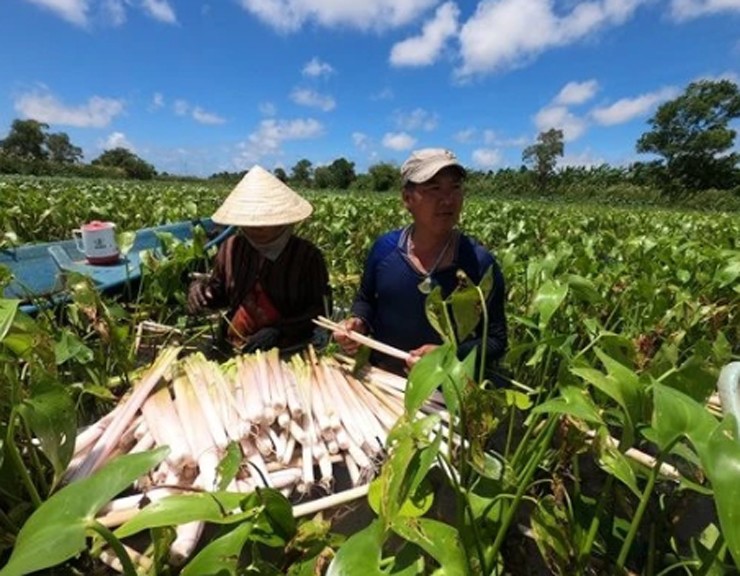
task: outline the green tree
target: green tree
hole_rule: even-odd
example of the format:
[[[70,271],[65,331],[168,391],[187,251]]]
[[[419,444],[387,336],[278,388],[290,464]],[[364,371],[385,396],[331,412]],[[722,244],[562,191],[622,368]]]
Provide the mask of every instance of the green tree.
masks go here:
[[[310,187],[312,182],[312,163],[306,159],[300,159],[292,169],[291,174],[291,180],[294,185],[304,187]]]
[[[333,161],[328,167],[330,183],[330,187],[346,190],[350,187],[352,183],[356,178],[354,167],[355,166],[354,162],[350,162],[343,157]]]
[[[152,179],[157,173],[154,167],[127,149],[119,147],[104,152],[97,158],[92,161],[91,165],[96,165],[114,167],[121,169],[129,178],[145,180]]]
[[[382,192],[401,188],[400,172],[397,166],[389,163],[380,163],[370,166],[368,171],[371,181],[371,188],[375,191]]]
[[[542,132],[538,135],[536,143],[525,148],[522,155],[523,162],[532,166],[535,172],[538,185],[540,191],[544,191],[555,172],[558,157],[562,157],[564,153],[563,131],[559,129],[551,129],[545,132]]]
[[[46,124],[32,119],[25,120],[17,119],[13,121],[9,134],[4,140],[0,141],[0,147],[4,153],[25,160],[45,160],[48,155],[45,145],[47,136],[46,131],[50,127]]]
[[[82,149],[72,144],[67,134],[63,132],[49,134],[46,139],[46,145],[49,155],[51,161],[63,164],[75,164],[81,161],[83,154]]]
[[[673,100],[663,103],[649,121],[652,130],[642,135],[637,142],[636,148],[639,153],[653,153],[663,158],[665,169],[669,178],[685,190],[705,190],[711,188],[726,189],[737,185],[740,180],[737,167],[740,160],[740,154],[731,151],[734,145],[736,132],[729,127],[730,122],[740,117],[740,91],[735,83],[728,80],[714,81],[703,80],[690,84],[682,95]]]
[[[276,177],[281,181],[283,182],[287,182],[288,178],[287,174],[283,168],[281,167],[276,167],[273,172]]]

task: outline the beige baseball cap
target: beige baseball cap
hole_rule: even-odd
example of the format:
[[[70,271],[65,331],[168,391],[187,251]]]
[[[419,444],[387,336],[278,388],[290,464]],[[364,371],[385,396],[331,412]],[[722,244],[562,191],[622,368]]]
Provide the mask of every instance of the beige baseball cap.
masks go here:
[[[310,216],[313,210],[312,205],[271,173],[255,164],[236,186],[212,216],[213,221],[220,224],[242,226],[272,226],[292,224],[303,220]]]
[[[451,166],[458,168],[464,177],[467,174],[464,168],[459,162],[455,154],[449,150],[441,148],[426,148],[414,151],[404,163],[401,168],[401,172],[402,182],[404,185],[409,182],[417,184],[425,182],[431,179],[442,169]]]

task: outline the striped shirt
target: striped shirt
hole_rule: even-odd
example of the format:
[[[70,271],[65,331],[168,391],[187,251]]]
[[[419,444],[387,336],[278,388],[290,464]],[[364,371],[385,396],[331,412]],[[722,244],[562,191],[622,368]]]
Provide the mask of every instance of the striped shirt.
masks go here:
[[[208,306],[215,308],[228,308],[228,319],[231,319],[258,280],[271,302],[281,315],[275,327],[280,329],[279,347],[287,347],[309,340],[313,332],[313,319],[320,315],[329,313],[331,309],[331,292],[327,268],[322,253],[313,243],[296,236],[292,236],[279,256],[274,262],[259,255],[246,238],[240,235],[230,237],[220,248],[208,284],[213,296]]]

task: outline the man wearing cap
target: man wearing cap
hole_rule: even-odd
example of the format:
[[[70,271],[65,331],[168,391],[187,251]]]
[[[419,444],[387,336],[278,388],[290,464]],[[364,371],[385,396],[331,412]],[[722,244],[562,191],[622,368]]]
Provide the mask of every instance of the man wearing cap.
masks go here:
[[[413,223],[404,228],[387,233],[374,242],[366,261],[359,291],[351,308],[351,315],[332,336],[349,353],[354,353],[359,346],[347,337],[345,329],[372,335],[375,339],[412,354],[407,363],[373,352],[371,363],[397,373],[403,373],[422,356],[440,344],[442,340],[425,316],[425,299],[435,286],[441,286],[443,297],[447,297],[457,285],[457,271],[462,270],[477,285],[488,269],[492,267],[494,287],[488,299],[488,339],[486,343],[486,357],[494,363],[504,355],[507,345],[507,330],[504,310],[505,290],[504,279],[498,263],[486,248],[457,229],[463,201],[463,181],[467,173],[451,151],[438,148],[428,148],[413,152],[401,167],[403,203],[412,216]],[[459,355],[462,359],[482,343],[482,320],[473,336],[459,345]]]
[[[308,342],[314,332],[313,318],[328,313],[331,307],[331,296],[327,268],[321,251],[310,242],[293,234],[293,225],[307,218],[313,211],[311,204],[270,173],[259,166],[253,166],[212,216],[216,223],[239,227],[239,233],[229,238],[219,249],[212,272],[208,278],[194,281],[188,290],[188,312],[195,314],[206,308],[227,308],[225,337],[235,348],[247,352],[274,347],[289,348]]]

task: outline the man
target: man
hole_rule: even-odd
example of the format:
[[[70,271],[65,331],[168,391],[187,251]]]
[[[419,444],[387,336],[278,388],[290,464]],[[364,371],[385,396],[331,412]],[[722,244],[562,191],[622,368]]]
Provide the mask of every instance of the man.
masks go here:
[[[259,166],[254,166],[235,187],[213,216],[215,222],[239,227],[239,233],[231,237],[220,247],[212,273],[207,279],[194,281],[189,288],[188,309],[193,315],[205,308],[227,308],[225,337],[236,349],[246,352],[274,347],[291,348],[307,343],[314,333],[313,318],[330,312],[331,300],[328,272],[321,251],[312,243],[293,234],[293,225],[307,218],[313,211],[311,204],[270,173]]]
[[[503,275],[494,257],[480,244],[456,229],[463,203],[463,183],[467,173],[453,153],[445,149],[430,148],[414,151],[401,168],[403,188],[402,199],[413,220],[410,226],[384,234],[373,244],[366,261],[359,291],[351,309],[352,316],[343,322],[343,328],[334,332],[334,339],[351,355],[359,346],[346,335],[347,329],[367,334],[380,341],[410,353],[410,358],[406,365],[396,359],[373,353],[370,361],[382,368],[402,374],[422,356],[441,344],[441,338],[428,321],[425,312],[425,299],[435,286],[441,286],[443,297],[448,297],[457,284],[457,271],[461,270],[477,285],[488,269],[492,267],[494,287],[487,301],[488,319],[488,337],[485,343],[487,360],[492,363],[504,356],[507,345],[507,330],[504,308],[505,288]],[[471,337],[458,345],[459,357],[464,358],[475,347],[482,346],[482,320]]]

